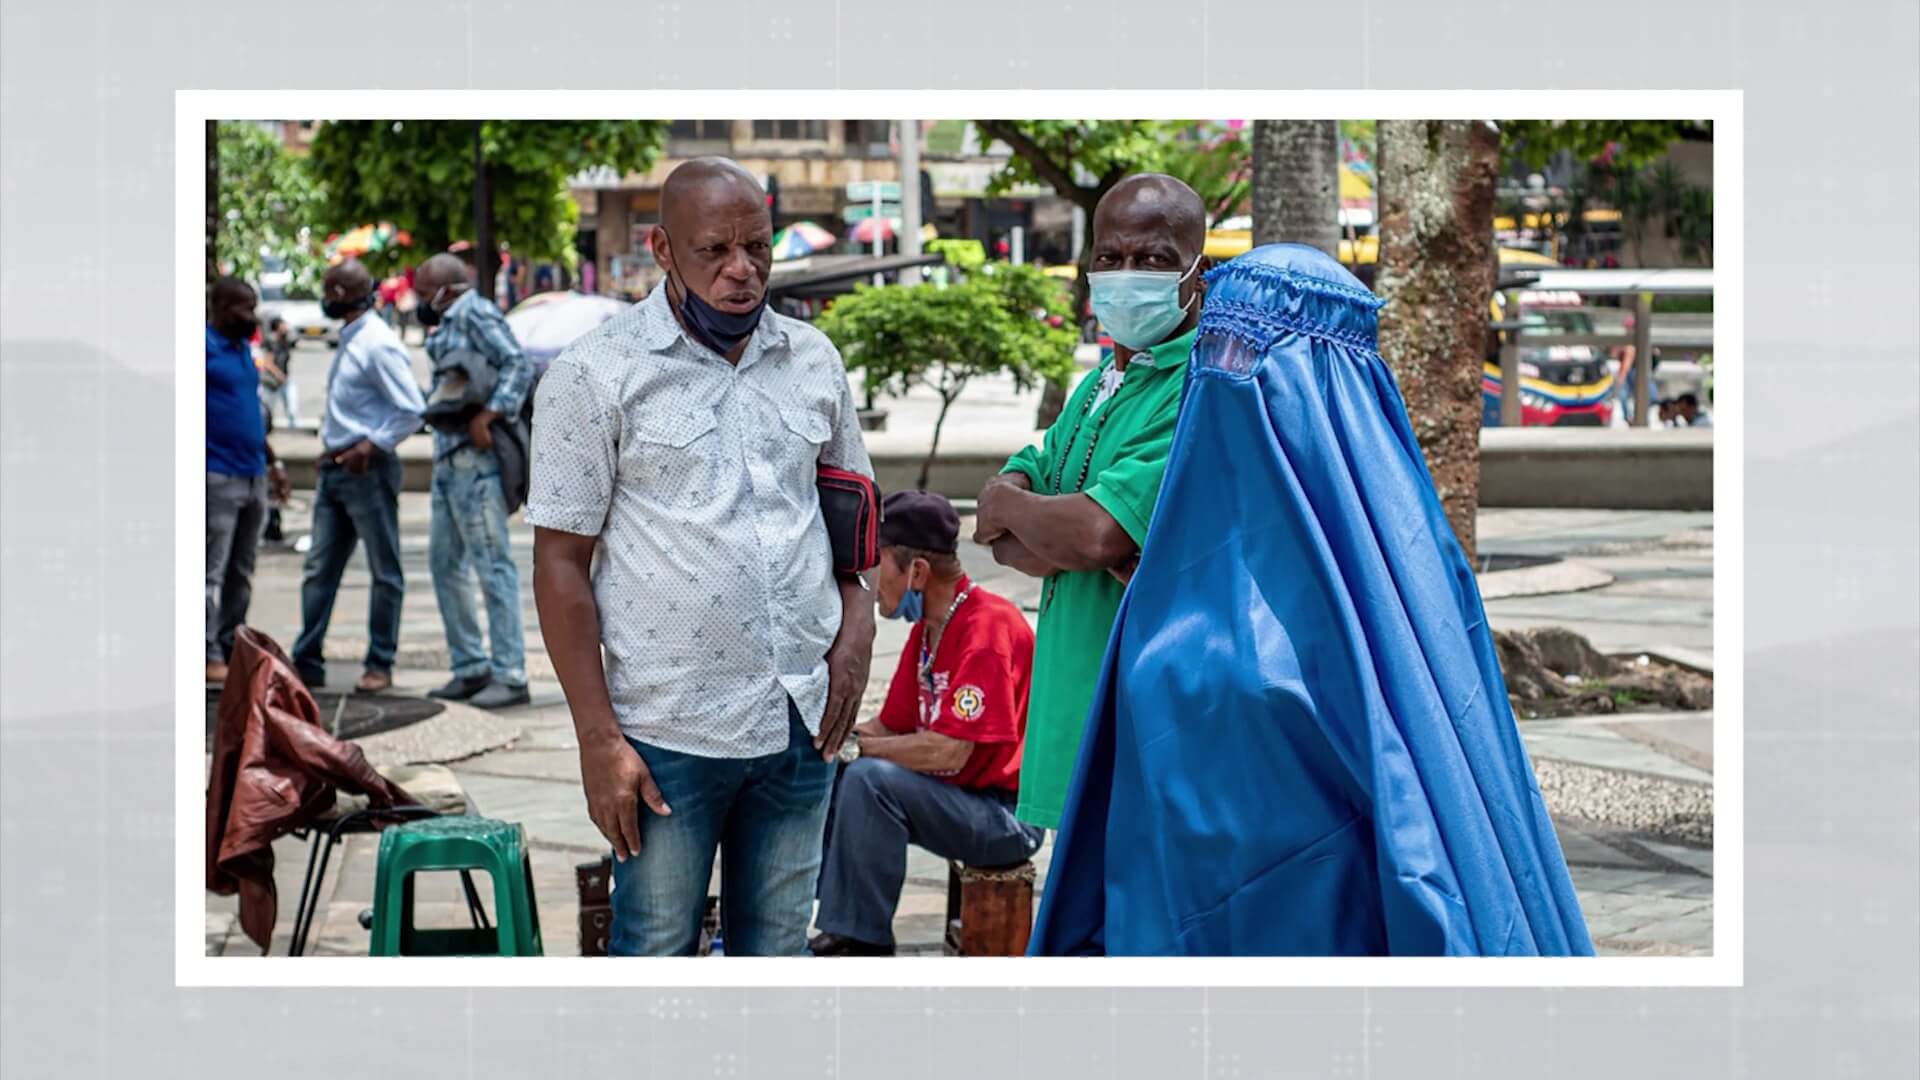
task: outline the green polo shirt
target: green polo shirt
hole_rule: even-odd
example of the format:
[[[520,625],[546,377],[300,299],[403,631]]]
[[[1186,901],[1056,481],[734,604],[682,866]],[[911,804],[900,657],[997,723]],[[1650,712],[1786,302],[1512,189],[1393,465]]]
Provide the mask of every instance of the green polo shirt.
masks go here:
[[[1089,410],[1106,367],[1082,379],[1038,449],[1029,446],[1010,458],[1003,471],[1024,473],[1040,495],[1083,492],[1111,515],[1137,545],[1144,545],[1171,443],[1194,336],[1193,331],[1131,358],[1120,386],[1097,410]],[[1053,574],[1043,583],[1016,814],[1025,823],[1057,829],[1099,669],[1125,586],[1105,570]]]

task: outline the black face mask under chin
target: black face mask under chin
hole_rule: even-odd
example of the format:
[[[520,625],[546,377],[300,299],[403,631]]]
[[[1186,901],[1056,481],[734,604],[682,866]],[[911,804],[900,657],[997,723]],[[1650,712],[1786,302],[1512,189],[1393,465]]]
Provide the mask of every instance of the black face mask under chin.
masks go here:
[[[371,294],[356,300],[342,301],[327,301],[322,303],[322,312],[328,319],[345,320],[372,306]]]
[[[767,296],[764,292],[758,304],[748,313],[736,314],[716,309],[692,292],[686,285],[684,279],[670,273],[669,280],[680,292],[679,313],[689,333],[703,344],[724,357],[755,331],[767,307]]]

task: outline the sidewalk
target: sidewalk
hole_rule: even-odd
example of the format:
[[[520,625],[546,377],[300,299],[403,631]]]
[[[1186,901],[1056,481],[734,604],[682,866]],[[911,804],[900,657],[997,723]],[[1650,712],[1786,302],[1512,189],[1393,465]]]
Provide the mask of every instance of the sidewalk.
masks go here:
[[[1644,714],[1522,723],[1522,732],[1556,823],[1592,933],[1603,954],[1705,955],[1711,948],[1712,851],[1711,844],[1712,715]],[[1575,592],[1507,596],[1487,601],[1488,616],[1499,630],[1557,623],[1588,635],[1605,651],[1650,650],[1712,669],[1711,514],[1488,509],[1479,517],[1482,553],[1567,555],[1594,587]],[[599,858],[605,845],[586,815],[571,721],[540,640],[530,585],[531,529],[517,519],[511,530],[522,577],[532,705],[491,715],[462,707],[368,743],[371,757],[447,761],[485,815],[523,823],[529,836],[547,954],[577,953],[574,864]],[[426,566],[427,497],[410,493],[402,496],[402,546],[407,582],[395,692],[420,694],[447,678],[443,636]],[[376,838],[357,837],[336,860],[310,953],[365,955],[368,936],[355,919],[370,904]],[[943,862],[916,847],[895,926],[903,953],[939,953],[947,874]],[[282,548],[261,551],[254,586],[252,624],[284,643],[297,636],[301,556]],[[356,555],[340,592],[328,645],[330,684],[344,689],[356,676],[364,639],[368,581],[363,558]],[[962,557],[975,580],[1033,612],[1039,584],[996,565],[984,551],[963,543]],[[275,848],[282,911],[273,952],[283,955],[306,860],[305,843],[285,838]],[[905,642],[905,624],[881,620],[863,716],[876,709]],[[255,949],[236,929],[231,898],[208,897],[207,947],[210,954],[252,955]],[[423,925],[457,925],[464,916],[452,880],[425,883],[420,892]],[[295,537],[307,529],[307,496],[299,492],[284,526]],[[1052,839],[1037,858],[1043,881]]]

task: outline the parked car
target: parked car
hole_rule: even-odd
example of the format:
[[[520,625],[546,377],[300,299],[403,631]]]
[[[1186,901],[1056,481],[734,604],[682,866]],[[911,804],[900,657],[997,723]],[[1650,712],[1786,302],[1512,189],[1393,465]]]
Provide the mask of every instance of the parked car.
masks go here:
[[[1614,411],[1616,362],[1592,345],[1527,345],[1519,350],[1520,399],[1523,426],[1611,426]],[[1489,312],[1494,322],[1521,322],[1528,336],[1587,336],[1597,333],[1578,293],[1566,291],[1521,291],[1517,298],[1517,311],[1508,313],[1506,294],[1496,293]],[[1483,426],[1499,426],[1502,382],[1499,352],[1509,330],[1489,335],[1488,355],[1482,367]]]

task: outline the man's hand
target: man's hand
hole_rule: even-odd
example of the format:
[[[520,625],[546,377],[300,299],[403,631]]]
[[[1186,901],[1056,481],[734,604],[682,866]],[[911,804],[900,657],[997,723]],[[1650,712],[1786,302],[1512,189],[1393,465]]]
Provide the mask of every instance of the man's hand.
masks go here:
[[[283,463],[275,459],[268,471],[270,501],[276,505],[285,505],[290,498],[291,488],[289,475]]]
[[[639,805],[643,802],[655,815],[666,816],[671,812],[640,755],[621,738],[614,737],[581,744],[581,772],[591,820],[611,845],[616,859],[623,862],[641,852]]]
[[[1008,533],[1001,516],[1005,501],[1012,490],[1031,491],[1031,480],[1023,473],[1014,472],[999,475],[987,481],[978,498],[976,512],[976,529],[973,539],[978,544],[990,544]]]
[[[483,409],[470,420],[467,432],[471,443],[478,451],[489,451],[493,446],[493,437],[490,424],[501,415],[491,410]]]
[[[369,470],[378,452],[374,444],[369,439],[363,439],[353,446],[336,454],[333,458],[333,462],[352,474],[363,474]]]
[[[826,657],[829,679],[827,706],[814,745],[826,761],[834,761],[847,734],[855,722],[868,680],[875,629],[872,593],[859,584],[842,582],[840,586],[843,612],[840,630]]]

